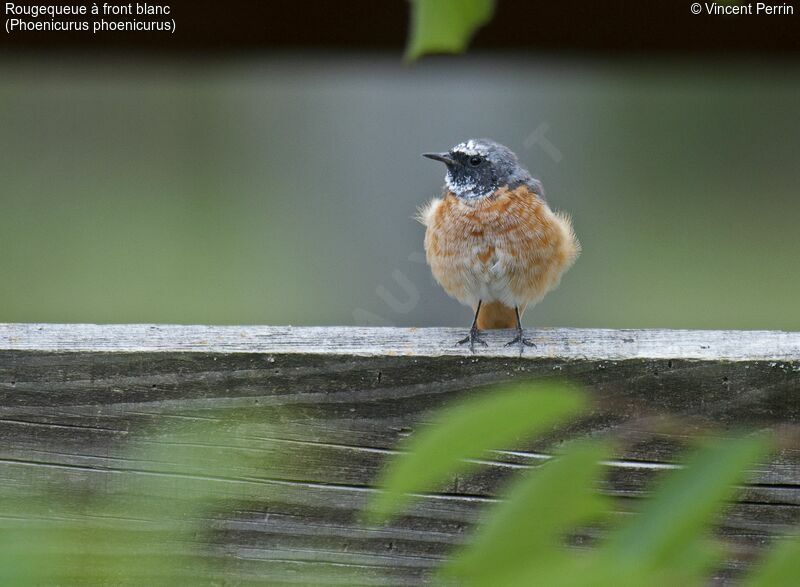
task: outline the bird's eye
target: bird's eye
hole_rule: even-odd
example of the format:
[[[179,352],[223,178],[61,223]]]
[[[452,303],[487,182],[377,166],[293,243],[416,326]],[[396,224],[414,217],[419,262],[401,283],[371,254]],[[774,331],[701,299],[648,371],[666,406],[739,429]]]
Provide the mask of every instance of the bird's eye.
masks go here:
[[[479,156],[474,156],[469,159],[469,161],[470,165],[475,167],[480,165],[483,161],[483,158]]]

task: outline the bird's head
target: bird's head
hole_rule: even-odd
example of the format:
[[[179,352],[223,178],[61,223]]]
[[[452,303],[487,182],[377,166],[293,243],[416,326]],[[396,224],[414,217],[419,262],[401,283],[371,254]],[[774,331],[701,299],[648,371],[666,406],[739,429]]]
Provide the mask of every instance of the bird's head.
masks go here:
[[[533,179],[528,171],[521,167],[515,154],[507,147],[488,139],[472,139],[455,146],[447,152],[439,153],[424,153],[424,157],[443,162],[447,168],[445,180],[448,189],[460,199],[476,201],[489,196],[499,188],[506,187],[512,189],[525,183],[541,195],[541,187],[538,181]]]

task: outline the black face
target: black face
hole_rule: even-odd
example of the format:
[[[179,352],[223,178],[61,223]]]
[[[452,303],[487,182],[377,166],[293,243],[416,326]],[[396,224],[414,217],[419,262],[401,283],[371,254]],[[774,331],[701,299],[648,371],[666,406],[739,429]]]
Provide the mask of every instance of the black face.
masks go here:
[[[457,197],[467,200],[476,200],[489,196],[501,187],[513,187],[533,180],[528,172],[519,165],[516,157],[511,150],[504,146],[486,139],[470,140],[455,146],[447,153],[430,153],[423,156],[446,163],[447,173],[445,179],[447,186]]]
[[[462,194],[466,197],[479,197],[493,193],[502,183],[497,169],[486,156],[459,151],[451,151],[450,154],[455,163],[448,166],[446,181],[451,190],[458,195]]]

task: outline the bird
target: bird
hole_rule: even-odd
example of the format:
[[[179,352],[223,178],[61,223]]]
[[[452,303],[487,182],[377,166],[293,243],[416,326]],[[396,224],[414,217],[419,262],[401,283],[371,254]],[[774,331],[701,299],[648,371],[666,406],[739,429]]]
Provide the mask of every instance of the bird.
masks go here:
[[[526,308],[538,303],[547,293],[557,287],[563,275],[573,264],[582,250],[569,215],[550,208],[541,182],[522,167],[512,150],[490,139],[471,139],[456,145],[446,152],[424,153],[423,157],[443,163],[447,167],[442,197],[433,199],[418,210],[417,218],[426,228],[424,242],[426,258],[435,279],[449,295],[475,311],[468,337],[457,341],[458,345],[468,343],[473,354],[477,343],[488,346],[480,332],[487,329],[516,329],[516,335],[506,346],[519,344],[520,354],[526,346],[535,346],[534,342],[524,337],[521,318]]]

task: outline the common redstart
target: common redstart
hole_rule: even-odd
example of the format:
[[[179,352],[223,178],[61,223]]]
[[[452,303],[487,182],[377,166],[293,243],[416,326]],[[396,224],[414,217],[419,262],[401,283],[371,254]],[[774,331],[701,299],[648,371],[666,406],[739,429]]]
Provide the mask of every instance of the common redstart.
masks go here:
[[[434,199],[420,210],[419,219],[426,227],[425,246],[427,261],[435,278],[448,294],[463,304],[472,307],[475,313],[469,335],[457,344],[469,343],[472,351],[476,342],[487,346],[479,331],[486,329],[516,328],[516,337],[506,345],[536,346],[523,336],[521,316],[527,307],[538,302],[559,283],[562,275],[576,260],[581,248],[567,214],[552,211],[546,200],[542,184],[520,165],[517,156],[508,148],[489,139],[474,139],[459,144],[444,153],[426,153],[422,156],[444,163],[447,169],[442,199]]]

